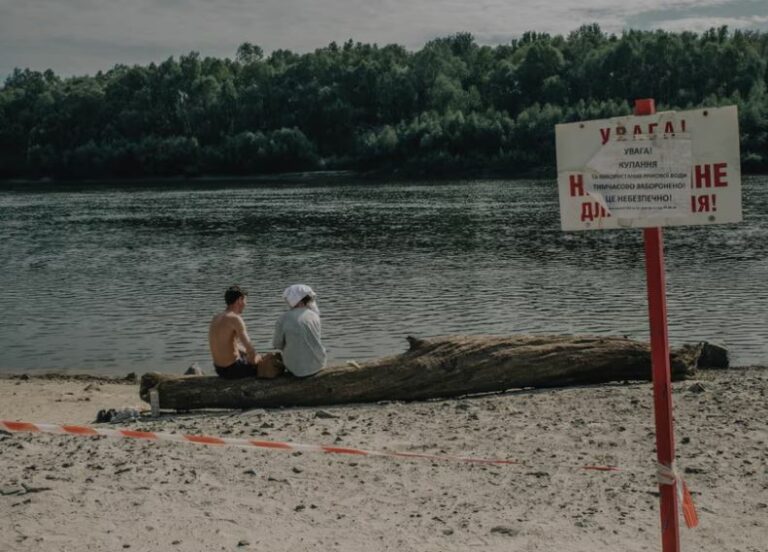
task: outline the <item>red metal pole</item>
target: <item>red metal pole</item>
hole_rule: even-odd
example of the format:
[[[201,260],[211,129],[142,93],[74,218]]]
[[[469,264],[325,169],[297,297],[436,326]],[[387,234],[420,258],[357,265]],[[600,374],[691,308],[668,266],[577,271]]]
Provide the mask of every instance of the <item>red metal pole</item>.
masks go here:
[[[644,240],[646,264],[647,288],[649,311],[656,436],[657,459],[660,464],[671,466],[675,457],[670,368],[670,357],[668,335],[663,241],[662,228],[644,228]],[[663,552],[679,552],[680,548],[678,508],[679,507],[675,487],[670,485],[659,485],[660,493],[660,512]],[[650,115],[656,113],[654,99],[641,99],[635,101],[634,115]]]

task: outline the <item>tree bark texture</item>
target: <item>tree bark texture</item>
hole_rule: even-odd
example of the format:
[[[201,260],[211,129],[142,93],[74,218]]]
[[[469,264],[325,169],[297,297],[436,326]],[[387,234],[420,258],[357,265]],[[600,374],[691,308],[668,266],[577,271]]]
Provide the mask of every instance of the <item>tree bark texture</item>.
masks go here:
[[[602,383],[615,381],[651,379],[650,347],[647,343],[615,337],[567,336],[450,336],[425,339],[407,338],[411,347],[405,353],[361,364],[332,366],[313,376],[301,379],[289,376],[267,379],[225,380],[217,377],[168,375],[156,373],[143,374],[139,396],[148,403],[150,388],[158,389],[161,408],[183,410],[207,408],[266,408],[286,406],[311,406],[391,400],[412,401],[502,391],[515,388],[539,388]],[[672,378],[681,379],[694,372],[704,345],[682,347],[671,354]]]

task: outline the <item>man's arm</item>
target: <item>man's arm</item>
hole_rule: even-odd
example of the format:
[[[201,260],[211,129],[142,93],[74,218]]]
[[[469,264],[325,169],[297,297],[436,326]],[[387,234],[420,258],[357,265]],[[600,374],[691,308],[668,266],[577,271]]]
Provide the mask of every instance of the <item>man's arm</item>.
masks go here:
[[[240,316],[236,316],[235,327],[236,336],[239,342],[244,346],[247,360],[252,364],[257,364],[261,360],[261,356],[257,354],[257,353],[251,342],[246,330],[245,324]]]

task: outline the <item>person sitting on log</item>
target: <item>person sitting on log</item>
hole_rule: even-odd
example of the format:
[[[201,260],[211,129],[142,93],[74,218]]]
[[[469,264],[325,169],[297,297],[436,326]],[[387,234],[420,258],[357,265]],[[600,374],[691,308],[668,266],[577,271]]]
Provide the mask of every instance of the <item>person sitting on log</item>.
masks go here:
[[[283,296],[290,308],[277,321],[273,338],[273,347],[282,351],[282,360],[288,372],[298,377],[307,377],[315,374],[325,368],[326,356],[326,351],[321,342],[321,326],[316,296],[311,287],[301,284],[295,284],[285,289]]]
[[[227,379],[235,379],[258,376],[259,365],[262,360],[262,356],[256,352],[247,333],[245,324],[241,315],[247,304],[247,292],[238,285],[233,285],[226,290],[224,296],[227,309],[213,317],[209,329],[209,345],[216,373],[221,377]]]

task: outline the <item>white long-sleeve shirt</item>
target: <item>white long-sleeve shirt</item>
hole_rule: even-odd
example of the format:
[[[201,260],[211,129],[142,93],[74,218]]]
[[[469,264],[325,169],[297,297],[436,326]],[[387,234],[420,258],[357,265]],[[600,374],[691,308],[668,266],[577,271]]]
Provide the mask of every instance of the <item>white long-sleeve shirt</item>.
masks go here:
[[[321,341],[321,325],[319,315],[309,308],[300,307],[291,309],[283,314],[277,322],[273,338],[273,347],[282,351],[282,358],[287,370],[297,377],[305,377],[315,374],[324,368],[326,360],[326,352]]]

